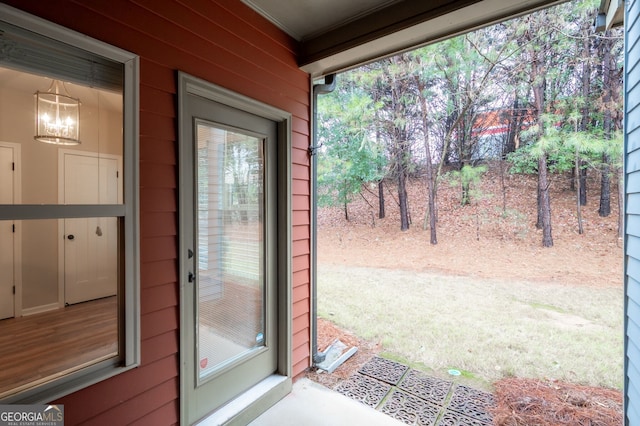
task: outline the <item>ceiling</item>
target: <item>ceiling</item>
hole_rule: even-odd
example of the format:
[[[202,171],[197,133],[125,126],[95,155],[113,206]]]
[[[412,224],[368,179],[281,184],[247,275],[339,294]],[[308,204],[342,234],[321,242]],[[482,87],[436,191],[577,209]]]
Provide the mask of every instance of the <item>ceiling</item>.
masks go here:
[[[559,3],[564,0],[297,0],[293,1],[271,0],[242,0],[250,7],[267,18],[284,31],[300,42],[300,67],[314,77],[318,77],[343,70],[402,51],[407,50],[509,18]]]
[[[51,85],[51,78],[28,73],[3,67],[0,67],[0,91],[10,90],[32,100],[35,91],[47,92]],[[121,112],[123,108],[122,94],[67,82],[64,88],[68,95],[79,99],[82,105],[89,106],[93,108],[101,108]]]

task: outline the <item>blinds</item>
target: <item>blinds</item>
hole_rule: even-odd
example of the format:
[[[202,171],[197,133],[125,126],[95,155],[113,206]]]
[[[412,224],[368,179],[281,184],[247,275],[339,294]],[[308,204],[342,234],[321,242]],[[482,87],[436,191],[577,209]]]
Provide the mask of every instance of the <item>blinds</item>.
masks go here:
[[[198,261],[198,293],[200,378],[206,377],[228,362],[248,354],[265,345],[265,319],[263,195],[264,176],[263,139],[203,123],[197,123],[197,184]]]
[[[0,20],[0,65],[17,70],[33,73],[40,73],[45,76],[102,89],[117,91],[122,91],[124,74],[123,64],[115,62],[103,57],[15,26]]]

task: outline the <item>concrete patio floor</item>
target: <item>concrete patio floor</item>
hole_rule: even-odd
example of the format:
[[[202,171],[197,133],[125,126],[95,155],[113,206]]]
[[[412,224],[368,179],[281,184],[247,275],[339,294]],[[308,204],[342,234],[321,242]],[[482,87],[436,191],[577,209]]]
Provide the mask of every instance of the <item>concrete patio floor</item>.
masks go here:
[[[256,426],[321,426],[330,425],[335,426],[344,425],[397,426],[405,424],[399,421],[355,400],[323,386],[308,379],[304,378],[294,383],[292,392],[256,419],[249,425]]]
[[[496,404],[493,395],[452,381],[435,378],[401,363],[375,356],[359,369],[356,373],[339,383],[333,390],[307,379],[302,379],[295,383],[291,393],[254,421],[251,425],[306,425],[399,425],[404,424],[424,426],[488,426],[492,424],[491,408]]]

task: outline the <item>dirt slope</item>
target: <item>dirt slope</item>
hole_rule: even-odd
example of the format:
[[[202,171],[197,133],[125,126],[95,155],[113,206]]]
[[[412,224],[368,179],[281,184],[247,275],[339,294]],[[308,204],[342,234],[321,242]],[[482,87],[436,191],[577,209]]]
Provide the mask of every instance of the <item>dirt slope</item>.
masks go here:
[[[598,217],[599,189],[599,177],[593,172],[588,187],[588,205],[583,207],[584,234],[578,235],[575,195],[570,189],[569,176],[554,176],[551,185],[552,220],[554,248],[541,247],[541,231],[535,229],[536,211],[536,177],[505,174],[504,196],[498,167],[492,166],[483,178],[478,195],[471,206],[461,207],[459,189],[442,181],[439,190],[439,202],[438,245],[429,245],[429,230],[423,230],[426,201],[426,182],[418,179],[411,180],[409,187],[409,199],[412,223],[408,231],[400,232],[396,190],[394,182],[386,183],[386,219],[377,219],[377,188],[373,188],[354,200],[348,207],[350,221],[344,220],[344,211],[339,208],[320,208],[318,220],[318,249],[319,263],[326,262],[362,266],[374,266],[422,271],[428,270],[451,274],[489,278],[522,279],[535,281],[599,286],[622,285],[622,244],[617,235],[618,220],[617,187],[612,188],[612,214],[606,218]]]

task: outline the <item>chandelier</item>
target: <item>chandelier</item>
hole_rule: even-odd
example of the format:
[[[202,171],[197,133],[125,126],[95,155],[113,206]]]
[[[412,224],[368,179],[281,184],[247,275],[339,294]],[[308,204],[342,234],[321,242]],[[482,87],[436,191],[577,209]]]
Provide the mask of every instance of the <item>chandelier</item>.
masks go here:
[[[50,87],[46,92],[42,92],[38,91],[34,94],[36,103],[36,130],[34,138],[35,140],[48,143],[62,145],[75,145],[80,144],[79,135],[79,114],[80,100],[70,96],[64,83],[57,80],[52,80]]]

